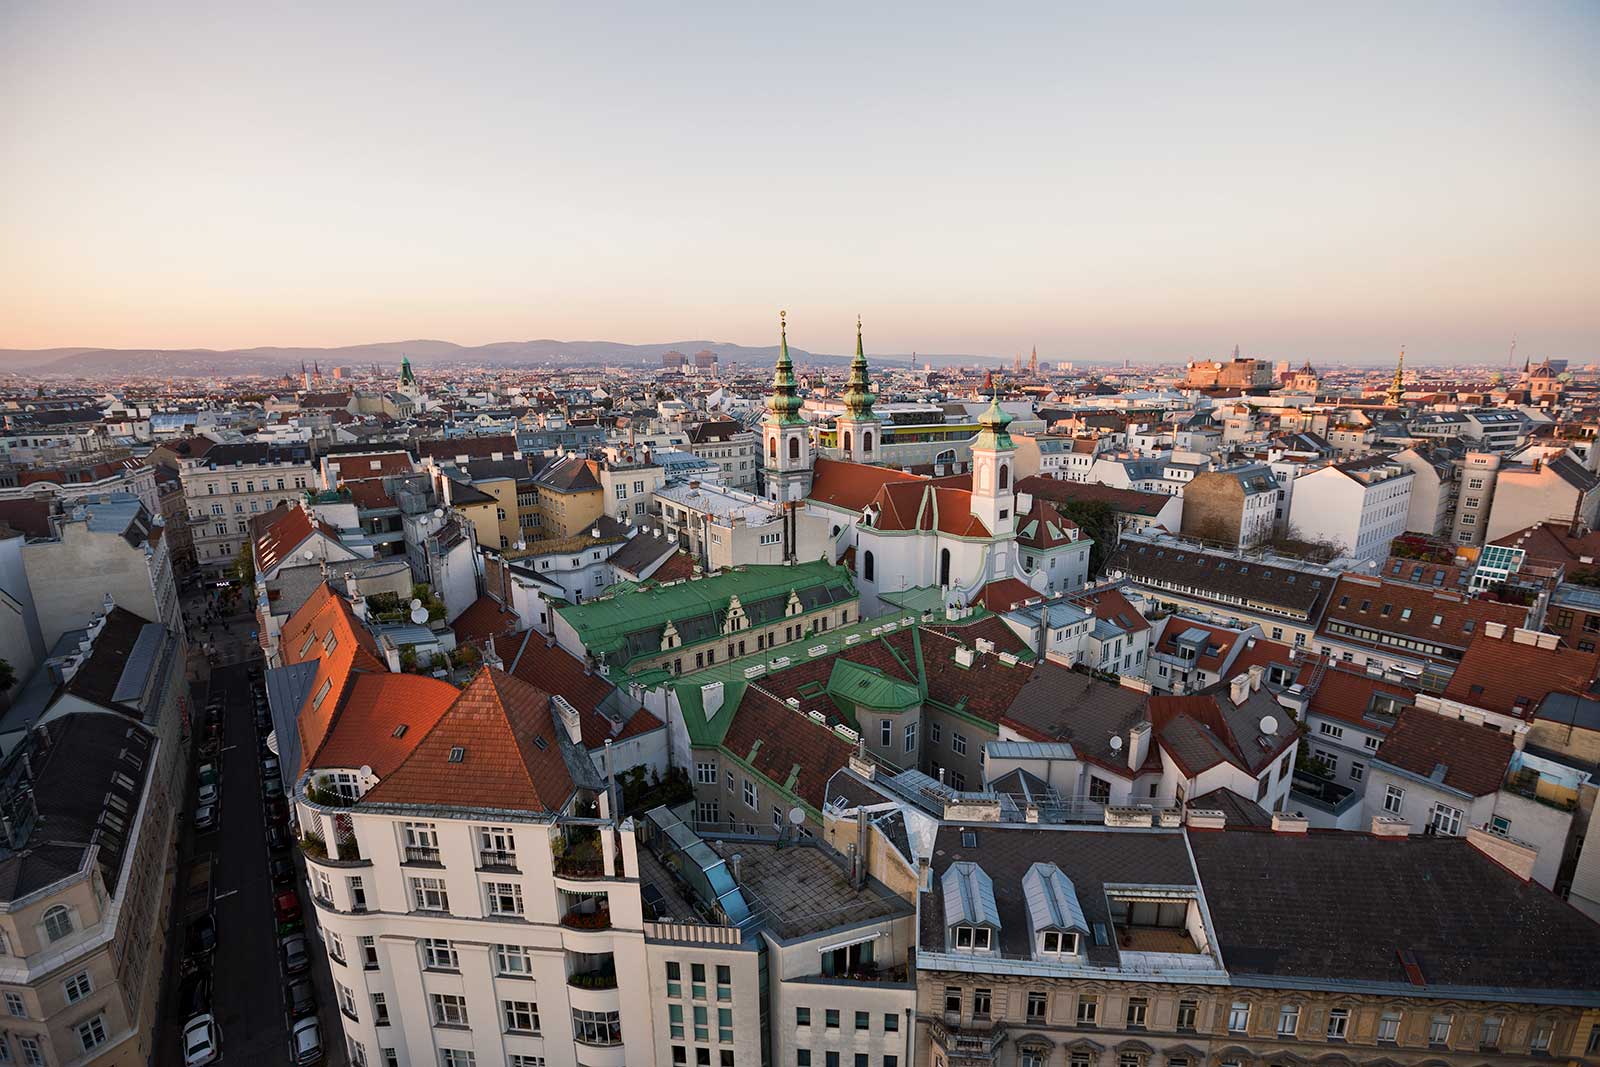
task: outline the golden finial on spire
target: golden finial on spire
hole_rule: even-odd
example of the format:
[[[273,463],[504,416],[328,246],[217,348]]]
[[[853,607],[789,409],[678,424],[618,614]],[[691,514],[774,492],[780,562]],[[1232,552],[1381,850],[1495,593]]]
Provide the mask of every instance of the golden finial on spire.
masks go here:
[[[786,310],[780,310],[780,329],[786,329]]]

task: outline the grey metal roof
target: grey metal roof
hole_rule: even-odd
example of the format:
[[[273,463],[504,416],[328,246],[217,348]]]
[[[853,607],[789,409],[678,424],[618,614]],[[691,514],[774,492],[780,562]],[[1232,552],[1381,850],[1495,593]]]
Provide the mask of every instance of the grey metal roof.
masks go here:
[[[119,703],[133,703],[146,691],[149,674],[157,666],[166,634],[165,626],[155,623],[147,623],[141,628],[119,678],[111,699]]]
[[[1087,935],[1089,931],[1072,882],[1055,863],[1035,862],[1024,875],[1022,884],[1032,930],[1036,936],[1049,928],[1064,931],[1075,930]]]
[[[988,925],[998,929],[1000,924],[992,880],[978,864],[968,861],[951,864],[942,877],[945,922],[947,926],[959,923]]]

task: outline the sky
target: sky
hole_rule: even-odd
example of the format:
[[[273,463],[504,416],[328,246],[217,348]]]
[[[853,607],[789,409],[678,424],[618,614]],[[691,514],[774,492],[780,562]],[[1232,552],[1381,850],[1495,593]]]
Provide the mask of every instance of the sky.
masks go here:
[[[1415,361],[1503,361],[1514,336],[1519,356],[1600,357],[1600,3],[1141,4],[879,5],[652,5],[147,3],[0,3],[0,348],[322,346],[433,337],[468,344],[533,338],[774,343],[778,309],[788,309],[791,342],[814,351],[848,351],[860,313],[871,351],[1010,355],[1037,345],[1042,359],[1186,359],[1242,351],[1267,358],[1389,362],[1402,343]]]

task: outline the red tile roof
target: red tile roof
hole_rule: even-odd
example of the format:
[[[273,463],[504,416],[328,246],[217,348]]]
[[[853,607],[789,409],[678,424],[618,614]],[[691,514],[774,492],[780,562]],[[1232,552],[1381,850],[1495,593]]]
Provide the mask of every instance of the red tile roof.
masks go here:
[[[376,453],[338,453],[327,457],[326,464],[335,474],[337,482],[347,482],[375,479],[412,473],[415,467],[411,457],[406,451],[389,451]]]
[[[257,566],[263,571],[275,570],[291,557],[297,548],[318,532],[340,545],[338,531],[321,520],[314,520],[306,510],[298,506],[281,504],[271,511],[253,518],[252,524],[255,541],[255,555]]]
[[[1004,613],[1028,600],[1040,598],[1041,594],[1017,578],[1006,578],[988,583],[978,592],[973,603],[979,603],[988,610],[997,613]]]
[[[532,812],[562,811],[576,788],[562,756],[557,732],[565,729],[553,716],[548,693],[501,671],[484,666],[404,760],[365,795],[360,803],[505,809]]]
[[[1447,698],[1480,708],[1530,720],[1539,704],[1549,692],[1588,693],[1600,671],[1600,652],[1584,652],[1565,646],[1547,649],[1513,640],[1514,631],[1508,629],[1500,639],[1480,633],[1469,645],[1443,695]]]
[[[1238,632],[1202,623],[1184,616],[1171,616],[1154,651],[1175,655],[1177,651],[1177,638],[1190,629],[1197,628],[1205,631],[1210,635],[1205,648],[1196,660],[1197,667],[1215,674],[1221,671],[1233,646],[1243,636]]]
[[[1434,779],[1449,787],[1475,797],[1495,793],[1504,781],[1515,747],[1511,735],[1416,707],[1401,710],[1395,725],[1378,750],[1376,759],[1425,778],[1432,778],[1442,770],[1442,775]]]
[[[924,481],[915,475],[889,468],[819,458],[814,463],[812,488],[808,499],[853,511],[860,511],[870,503],[883,485],[901,482],[919,483]]]
[[[680,549],[674,553],[654,571],[650,574],[649,581],[660,583],[690,578],[694,572],[695,562],[686,552]]]
[[[1031,676],[1032,668],[1027,662],[1008,667],[989,654],[978,654],[972,668],[961,667],[954,658],[958,644],[973,648],[979,638],[995,641],[996,652],[1020,653],[1027,647],[1008,626],[997,617],[990,616],[978,623],[958,628],[919,627],[918,631],[929,699],[994,723],[999,723]],[[902,631],[887,638],[904,655],[901,645],[909,644],[910,633]]]
[[[1366,711],[1371,707],[1374,696],[1382,694],[1397,698],[1404,705],[1414,705],[1416,694],[1405,687],[1370,676],[1362,669],[1333,660],[1328,663],[1319,683],[1311,695],[1309,709],[1311,713],[1342,720],[1365,729],[1387,733],[1392,725],[1380,719],[1366,718]],[[1303,685],[1309,684],[1316,671],[1318,661],[1327,657],[1311,657],[1303,661],[1296,681]]]
[[[359,509],[374,510],[397,507],[397,503],[385,489],[382,479],[375,478],[340,482],[340,488],[348,492],[352,501]]]
[[[1131,634],[1150,629],[1149,624],[1118,589],[1113,588],[1100,591],[1080,593],[1069,598],[1073,604],[1088,611],[1098,619],[1113,623]]]
[[[546,644],[544,636],[534,631],[498,637],[494,648],[515,677],[565,699],[579,711],[581,734],[586,748],[593,750],[602,748],[606,739],[617,741],[649,732],[663,725],[660,719],[642,707],[637,707],[620,731],[613,735],[613,721],[600,711],[602,705],[621,692],[611,683],[592,671],[586,673],[584,664],[559,646]],[[623,698],[624,705],[637,703]]]
[[[481,643],[487,639],[515,632],[519,619],[515,613],[507,610],[487,594],[482,594],[450,624],[458,643]]]
[[[1511,627],[1526,624],[1529,608],[1423,588],[1408,583],[1347,575],[1341,576],[1330,595],[1318,633],[1331,638],[1396,651],[1393,645],[1365,640],[1356,635],[1334,631],[1329,625],[1336,622],[1446,647],[1465,648],[1488,622],[1499,622]],[[1416,649],[1409,654],[1428,656],[1425,652]]]
[[[416,743],[433,726],[459,694],[455,687],[441,680],[421,675],[355,671],[330,729],[309,767],[353,769],[368,765],[380,779],[391,773],[410,753]]]
[[[1600,560],[1600,531],[1594,531],[1575,537],[1570,535],[1570,523],[1544,522],[1509,534],[1492,541],[1495,545],[1519,547],[1525,550],[1529,559],[1549,564],[1566,565],[1571,574],[1592,567],[1593,563],[1584,564],[1583,559]]]
[[[1040,497],[1036,497],[1029,512],[1017,519],[1018,544],[1040,551],[1044,551],[1073,543],[1076,539],[1071,535],[1079,529],[1076,523],[1062,516],[1055,507]]]
[[[300,773],[315,765],[319,751],[329,734],[353,674],[358,669],[382,674],[386,670],[371,634],[356,619],[348,603],[323,582],[285,623],[280,635],[280,650],[286,665],[315,661],[318,667],[305,704],[300,710],[298,720],[302,758]]]
[[[1060,503],[1077,501],[1092,502],[1104,502],[1116,512],[1154,517],[1171,501],[1171,497],[1161,494],[1118,488],[1096,483],[1079,483],[1036,475],[1018,479],[1015,490]]]
[[[793,710],[776,697],[753,685],[747,687],[720,745],[726,752],[757,770],[780,788],[793,793],[816,810],[824,806],[826,781],[845,765],[856,748],[825,726],[816,723],[804,713]]]

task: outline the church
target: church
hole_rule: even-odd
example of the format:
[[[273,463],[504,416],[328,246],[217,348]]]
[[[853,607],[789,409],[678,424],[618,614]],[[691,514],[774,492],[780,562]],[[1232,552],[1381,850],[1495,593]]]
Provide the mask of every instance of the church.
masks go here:
[[[765,419],[761,422],[764,492],[771,501],[799,506],[830,521],[832,558],[852,567],[862,599],[862,610],[869,615],[889,610],[882,597],[918,588],[938,587],[947,605],[965,606],[985,597],[985,590],[1002,581],[1019,596],[1071,591],[1083,584],[1091,542],[1048,504],[1015,492],[1016,447],[1006,428],[1012,420],[995,398],[980,418],[968,474],[930,478],[875,464],[880,434],[859,322],[856,348],[836,428],[843,460],[816,458],[810,424],[806,422],[787,345],[786,322],[780,318],[780,349]]]

